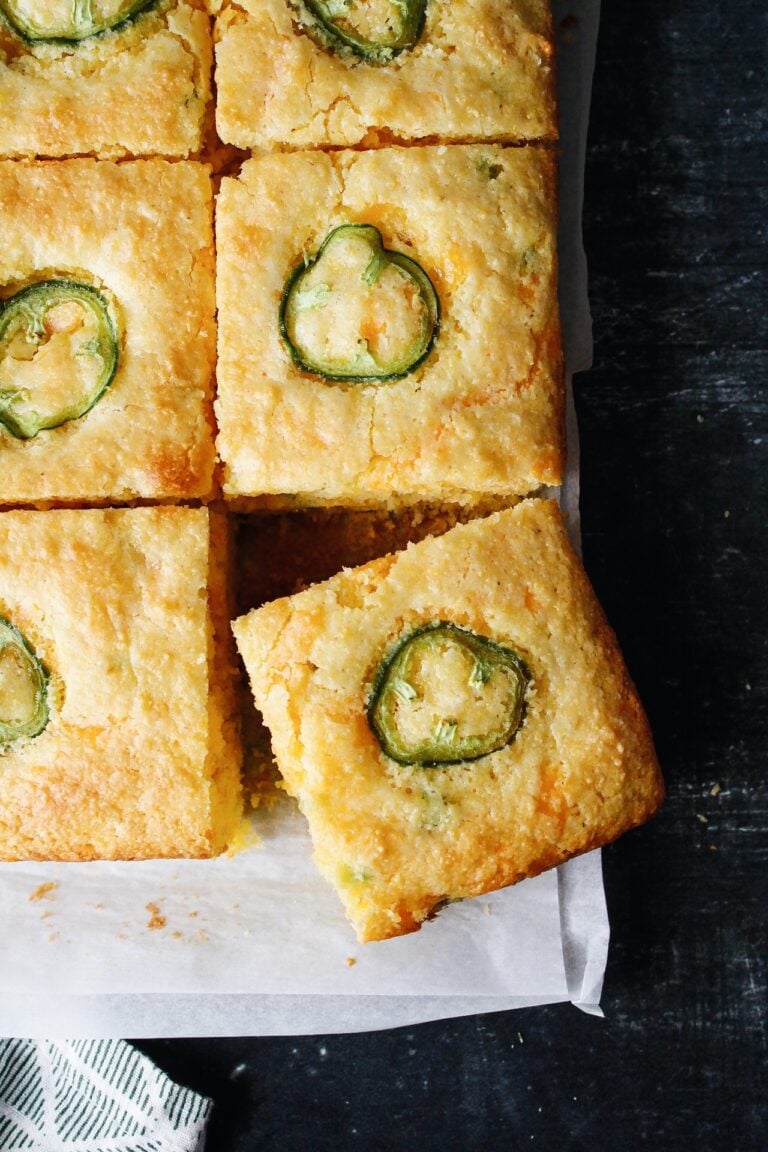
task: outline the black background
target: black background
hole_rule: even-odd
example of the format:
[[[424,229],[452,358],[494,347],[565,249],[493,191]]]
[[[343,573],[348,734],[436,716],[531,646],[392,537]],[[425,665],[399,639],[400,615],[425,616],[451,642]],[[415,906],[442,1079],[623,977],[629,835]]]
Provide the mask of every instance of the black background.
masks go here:
[[[594,368],[576,380],[582,446],[582,507],[585,562],[649,710],[668,787],[668,800],[658,819],[604,851],[604,868],[613,936],[603,1001],[606,1020],[587,1017],[568,1005],[450,1021],[373,1034],[323,1037],[139,1041],[140,1046],[173,1076],[215,1098],[208,1152],[383,1149],[474,1150],[732,1149],[738,1152],[768,1149],[766,981],[766,595],[766,309],[766,0],[663,0],[655,5],[618,0],[603,5],[587,162],[585,225],[596,345]]]

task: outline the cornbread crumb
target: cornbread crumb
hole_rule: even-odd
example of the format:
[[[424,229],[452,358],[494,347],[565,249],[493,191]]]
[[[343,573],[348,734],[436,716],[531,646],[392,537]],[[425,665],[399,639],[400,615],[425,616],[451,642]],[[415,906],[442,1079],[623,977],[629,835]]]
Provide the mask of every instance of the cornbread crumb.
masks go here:
[[[150,918],[147,924],[147,929],[152,930],[161,929],[166,927],[167,921],[166,917],[162,915],[159,907],[155,902],[150,902],[146,905],[146,909],[150,914]]]
[[[32,902],[38,902],[42,900],[48,900],[52,899],[54,893],[58,887],[58,882],[47,882],[40,885],[29,895],[28,899]]]

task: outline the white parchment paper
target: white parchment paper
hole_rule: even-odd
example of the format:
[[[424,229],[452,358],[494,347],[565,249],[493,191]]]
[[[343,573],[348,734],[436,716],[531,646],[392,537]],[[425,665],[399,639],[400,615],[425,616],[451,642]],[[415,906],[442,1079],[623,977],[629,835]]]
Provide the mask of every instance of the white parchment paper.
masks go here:
[[[597,1013],[609,937],[598,852],[508,890],[450,906],[413,936],[360,947],[335,895],[313,870],[306,824],[288,800],[269,811],[257,810],[254,826],[259,842],[235,856],[211,861],[0,865],[0,1036],[136,1037],[301,1034],[370,1030],[469,1014],[568,1000]],[[578,540],[578,441],[570,388],[571,375],[590,365],[591,332],[580,224],[587,119],[600,0],[557,1],[554,6],[558,36],[562,150],[561,167],[560,291],[568,372],[569,472],[561,496],[574,536]]]

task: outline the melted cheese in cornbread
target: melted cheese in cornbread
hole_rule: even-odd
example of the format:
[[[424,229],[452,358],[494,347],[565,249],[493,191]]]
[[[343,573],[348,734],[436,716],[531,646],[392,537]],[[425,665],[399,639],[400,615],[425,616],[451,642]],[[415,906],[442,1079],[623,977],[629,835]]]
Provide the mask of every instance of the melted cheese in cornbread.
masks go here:
[[[476,895],[511,884],[612,839],[647,818],[661,802],[662,785],[647,723],[612,634],[570,544],[556,504],[527,500],[513,508],[467,524],[287,598],[270,603],[236,622],[235,631],[257,702],[270,728],[274,753],[288,785],[309,820],[318,866],[338,891],[361,939],[370,941],[413,931],[441,901]],[[475,761],[438,767],[396,764],[383,753],[366,716],[375,669],[398,636],[433,620],[447,620],[518,651],[531,674],[523,723],[511,743]],[[455,679],[449,669],[449,696]]]

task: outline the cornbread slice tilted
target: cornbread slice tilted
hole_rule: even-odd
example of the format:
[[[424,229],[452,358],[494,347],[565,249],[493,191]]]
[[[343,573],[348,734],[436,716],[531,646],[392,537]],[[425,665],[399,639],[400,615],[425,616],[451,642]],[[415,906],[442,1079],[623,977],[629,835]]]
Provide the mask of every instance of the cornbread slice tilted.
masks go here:
[[[215,354],[212,195],[208,169],[194,162],[69,160],[43,163],[0,162],[0,504],[127,502],[138,498],[176,500],[211,496],[215,460],[211,389]]]
[[[184,157],[202,149],[211,84],[212,42],[210,23],[204,4],[195,0],[102,0],[93,6],[65,0],[0,0],[0,158],[52,158],[82,155],[108,158],[154,155]]]
[[[227,617],[227,530],[224,518],[202,509],[144,508],[117,510],[12,511],[0,513],[0,860],[48,859],[81,860],[215,855],[230,844],[240,821],[239,747],[233,664]]]
[[[223,180],[217,211],[219,342],[217,417],[226,496],[270,507],[339,505],[386,508],[427,501],[465,503],[483,496],[522,495],[561,481],[564,455],[562,358],[557,297],[555,159],[549,151],[481,146],[386,148],[373,152],[275,154],[246,162],[239,177]]]
[[[553,140],[557,137],[551,12],[547,0],[368,0],[363,4],[340,5],[329,0],[224,0],[216,25],[217,126],[222,139],[243,148],[375,145],[389,141]]]
[[[516,507],[467,524],[251,612],[233,625],[257,703],[271,732],[274,754],[288,786],[309,821],[318,867],[338,891],[361,940],[377,940],[413,931],[442,903],[499,889],[607,842],[650,816],[662,800],[663,788],[647,722],[615,641],[571,545],[555,503],[527,500]]]

